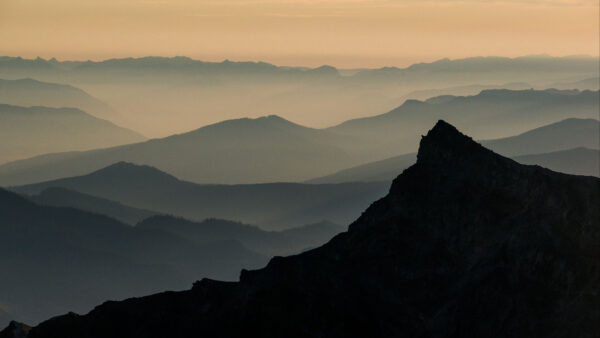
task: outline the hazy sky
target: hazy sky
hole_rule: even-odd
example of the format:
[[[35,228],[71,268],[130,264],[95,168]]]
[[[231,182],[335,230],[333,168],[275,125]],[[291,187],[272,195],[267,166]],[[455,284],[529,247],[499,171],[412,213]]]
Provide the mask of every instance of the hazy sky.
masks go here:
[[[157,55],[166,56],[184,55],[203,60],[262,60],[281,65],[313,65],[330,64],[340,67],[375,67],[387,65],[403,66],[417,61],[428,61],[445,57],[455,58],[480,55],[514,56],[544,53],[555,55],[587,54],[599,55],[599,13],[598,0],[361,0],[43,0],[0,0],[0,55],[56,57],[60,59],[102,59],[114,57]]]

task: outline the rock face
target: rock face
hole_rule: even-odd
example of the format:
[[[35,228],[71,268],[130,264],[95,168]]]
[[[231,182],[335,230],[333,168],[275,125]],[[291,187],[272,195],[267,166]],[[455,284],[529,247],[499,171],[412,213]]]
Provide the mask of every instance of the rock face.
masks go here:
[[[417,162],[395,179],[387,196],[373,204],[344,232],[321,247],[296,256],[274,258],[263,270],[243,271],[239,282],[231,283],[201,280],[189,291],[171,292],[119,302],[107,302],[84,316],[71,314],[49,320],[32,329],[27,337],[237,337],[242,336],[281,337],[598,337],[600,329],[600,179],[565,175],[534,166],[525,166],[491,152],[460,133],[450,125],[441,120],[421,141]]]

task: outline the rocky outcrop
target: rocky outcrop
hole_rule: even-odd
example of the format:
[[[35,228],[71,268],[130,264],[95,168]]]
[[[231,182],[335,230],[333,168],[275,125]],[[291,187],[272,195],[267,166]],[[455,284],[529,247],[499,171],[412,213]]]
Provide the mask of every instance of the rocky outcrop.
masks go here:
[[[31,328],[31,327],[21,323],[13,321],[10,321],[9,326],[4,329],[5,330],[0,331],[0,338],[26,338]]]
[[[441,120],[421,141],[417,162],[395,179],[387,196],[373,204],[344,232],[321,247],[295,256],[273,258],[265,269],[242,272],[239,282],[229,283],[205,280],[196,283],[190,291],[164,293],[120,302],[107,302],[84,316],[71,314],[49,320],[32,329],[28,337],[235,337],[244,336],[277,337],[598,337],[600,326],[600,180],[596,178],[564,175],[535,166],[524,166],[487,150]]]

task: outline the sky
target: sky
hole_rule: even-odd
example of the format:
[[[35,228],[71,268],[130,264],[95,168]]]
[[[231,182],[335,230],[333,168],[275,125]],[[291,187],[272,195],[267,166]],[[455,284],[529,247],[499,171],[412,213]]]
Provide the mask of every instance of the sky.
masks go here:
[[[118,57],[163,56],[181,55],[209,61],[265,61],[280,65],[309,66],[331,65],[341,68],[400,66],[440,59],[495,55],[511,57],[534,54],[547,54],[558,56],[580,54],[599,55],[599,0],[280,0],[0,0],[0,55],[85,60],[99,60]]]

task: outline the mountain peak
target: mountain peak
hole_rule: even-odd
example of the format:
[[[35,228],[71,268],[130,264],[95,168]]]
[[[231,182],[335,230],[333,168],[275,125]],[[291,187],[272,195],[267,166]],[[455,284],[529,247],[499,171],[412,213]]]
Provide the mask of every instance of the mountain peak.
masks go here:
[[[428,132],[426,136],[422,137],[417,157],[417,163],[427,164],[444,163],[450,161],[455,161],[473,156],[474,154],[481,153],[491,154],[492,152],[486,149],[471,138],[463,134],[452,125],[440,119],[433,128]]]
[[[148,179],[151,177],[155,179],[165,179],[178,181],[178,179],[154,167],[146,165],[140,165],[124,161],[120,161],[91,173],[89,176],[100,176],[110,178],[121,178],[125,179],[142,178]]]

